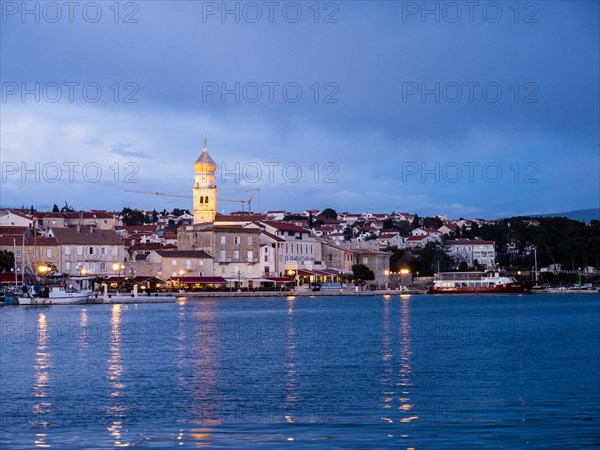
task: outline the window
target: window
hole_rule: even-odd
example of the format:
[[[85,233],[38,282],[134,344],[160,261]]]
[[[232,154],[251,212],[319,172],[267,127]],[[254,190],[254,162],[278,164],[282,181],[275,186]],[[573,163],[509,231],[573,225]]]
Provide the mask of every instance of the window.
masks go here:
[[[239,236],[235,236],[234,239],[234,245],[239,245],[240,243],[240,238]]]
[[[202,266],[204,265],[204,260],[200,259],[199,261],[199,265]]]
[[[106,247],[101,247],[101,255],[106,255],[107,251]]]
[[[234,253],[234,260],[237,261],[239,260],[239,250],[235,250]]]
[[[46,256],[47,258],[51,258],[52,256],[52,250],[51,248],[47,248],[46,251]]]
[[[172,259],[171,262],[172,260],[172,266],[176,266],[177,264],[177,263],[176,259]]]
[[[71,269],[71,263],[70,261],[66,261],[65,264],[65,270],[68,271]]]
[[[264,262],[268,262],[268,255],[264,255]]]
[[[35,249],[34,248],[31,252],[31,256],[34,258],[38,257],[37,256],[37,250]]]
[[[17,249],[16,252],[16,257],[20,257],[19,258],[22,256],[21,251],[21,249]]]
[[[83,255],[83,248],[82,246],[78,246],[77,249],[77,255]]]
[[[226,244],[226,236],[221,236],[221,244],[224,245]]]
[[[221,250],[220,253],[220,259],[221,261],[225,261],[226,257],[226,252],[225,250]]]
[[[65,255],[71,255],[71,246],[65,246]]]
[[[89,262],[89,271],[91,271],[95,269],[95,263],[93,262]]]
[[[172,272],[172,277],[176,277],[177,276],[177,272],[175,271]]]
[[[92,255],[94,254],[94,247],[89,247],[89,254]]]
[[[248,236],[248,244],[251,245],[252,245],[253,241],[253,240],[252,236]]]
[[[251,250],[250,249],[247,253],[247,257],[248,261],[252,261],[253,259],[253,251]]]
[[[107,270],[107,266],[106,262],[101,262],[100,265],[100,269],[103,273],[104,272]]]
[[[189,269],[187,270],[191,269],[191,260],[187,259],[189,260],[186,260],[186,269]]]

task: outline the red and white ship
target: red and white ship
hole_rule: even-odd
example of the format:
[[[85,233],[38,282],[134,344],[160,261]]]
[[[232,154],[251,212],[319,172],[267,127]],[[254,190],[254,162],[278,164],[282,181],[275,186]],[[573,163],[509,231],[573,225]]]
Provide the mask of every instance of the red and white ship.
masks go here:
[[[432,285],[427,292],[429,294],[496,294],[529,293],[533,285],[533,281],[518,281],[512,276],[508,276],[498,271],[489,271],[487,272],[441,272],[436,274]]]

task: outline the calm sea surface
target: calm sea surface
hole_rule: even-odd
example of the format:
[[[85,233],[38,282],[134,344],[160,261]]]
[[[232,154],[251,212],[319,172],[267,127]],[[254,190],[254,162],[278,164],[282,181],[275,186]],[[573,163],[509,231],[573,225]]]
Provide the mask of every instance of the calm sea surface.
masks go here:
[[[345,297],[180,300],[177,304],[120,305],[95,305],[1,308],[0,447],[13,449],[50,448],[108,448],[118,446],[248,448],[515,448],[566,449],[600,446],[600,296],[590,295]]]

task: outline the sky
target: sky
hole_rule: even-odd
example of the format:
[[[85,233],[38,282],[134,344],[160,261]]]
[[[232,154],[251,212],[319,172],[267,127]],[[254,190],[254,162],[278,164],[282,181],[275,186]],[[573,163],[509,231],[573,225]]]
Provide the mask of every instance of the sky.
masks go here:
[[[136,2],[0,2],[0,26],[0,161],[2,165],[0,207],[32,206],[42,210],[67,203],[78,209],[191,208],[191,199],[133,193],[125,190],[154,191],[191,196],[194,163],[206,137],[209,152],[218,165],[217,182],[221,198],[246,199],[259,187],[252,205],[255,211],[335,208],[338,212],[416,212],[421,215],[492,218],[600,207],[599,70],[600,2],[413,2],[409,1],[265,2],[140,1]],[[219,202],[220,213],[241,209],[237,202]]]

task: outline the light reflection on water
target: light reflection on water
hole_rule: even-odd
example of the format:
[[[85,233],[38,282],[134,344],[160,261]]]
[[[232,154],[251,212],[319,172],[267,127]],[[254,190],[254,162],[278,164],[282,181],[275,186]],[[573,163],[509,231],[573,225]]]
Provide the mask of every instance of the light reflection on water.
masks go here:
[[[131,444],[127,442],[123,442],[123,419],[127,413],[127,408],[123,402],[119,401],[126,386],[121,380],[123,373],[123,362],[121,356],[121,329],[120,329],[122,309],[122,305],[118,304],[112,305],[110,336],[110,355],[108,361],[107,372],[107,376],[111,389],[110,396],[112,400],[108,407],[108,414],[112,419],[108,428],[109,433],[114,439],[114,447],[126,447]]]
[[[34,446],[63,448],[133,446],[144,444],[150,448],[201,447],[233,448],[262,447],[279,448],[289,440],[297,446],[330,447],[484,447],[492,441],[511,449],[523,445],[522,435],[537,447],[598,445],[597,425],[600,421],[598,380],[599,358],[598,301],[588,297],[497,297],[490,299],[411,296],[388,296],[363,298],[311,298],[216,300],[179,299],[175,304],[129,306],[117,305],[94,305],[48,308],[4,308],[0,311],[3,329],[1,395],[3,416],[0,447],[22,449]],[[7,323],[26,323],[26,338],[6,327]],[[74,405],[78,412],[73,418],[63,413]]]
[[[51,366],[51,355],[48,346],[48,340],[49,340],[47,319],[45,313],[38,313],[37,328],[37,346],[35,358],[35,362],[33,368],[34,374],[33,397],[37,400],[33,407],[33,419],[32,424],[36,429],[34,444],[37,447],[51,447],[46,441],[48,438],[46,431],[49,425],[48,416],[50,415],[52,404],[48,398],[49,397],[48,388],[50,380],[49,375],[49,370]]]

